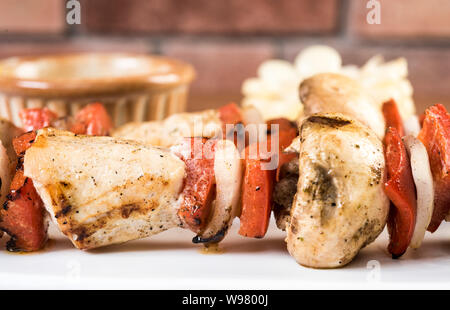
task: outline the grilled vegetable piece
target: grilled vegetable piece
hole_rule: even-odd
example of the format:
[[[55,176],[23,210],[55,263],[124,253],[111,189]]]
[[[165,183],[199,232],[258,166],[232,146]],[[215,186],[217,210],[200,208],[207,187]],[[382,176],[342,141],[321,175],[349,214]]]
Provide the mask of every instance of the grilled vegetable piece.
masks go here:
[[[269,223],[272,206],[272,201],[274,177],[275,170],[265,170],[261,162],[268,161],[259,156],[254,159],[249,156],[252,149],[254,154],[259,154],[258,148],[258,144],[249,145],[245,150],[244,169],[244,177],[242,189],[242,212],[240,218],[240,227],[239,234],[246,237],[259,238],[263,238],[267,231]]]
[[[403,126],[403,122],[395,101],[392,99],[383,104],[382,109],[385,121],[386,121],[386,128],[392,127],[395,128],[399,136],[401,137],[405,136],[405,131]]]
[[[29,109],[24,109],[19,112],[19,116],[21,120],[22,124],[22,128],[26,131],[30,131],[37,130],[42,128],[51,126],[52,121],[56,120],[58,116],[54,112],[47,108],[31,108]]]
[[[300,86],[299,92],[301,101],[304,104],[306,116],[316,113],[320,113],[335,112],[347,115],[359,121],[373,130],[380,139],[384,136],[385,128],[385,122],[381,110],[374,100],[361,86],[358,82],[346,76],[332,73],[324,73],[315,75],[303,81]]]
[[[411,169],[416,189],[417,199],[417,216],[413,235],[411,240],[410,247],[415,248],[419,248],[424,238],[427,229],[431,221],[434,207],[434,189],[433,180],[428,155],[425,147],[422,142],[413,136],[407,135],[402,139],[406,147],[411,164]]]
[[[241,194],[242,166],[241,160],[238,152],[233,142],[226,140],[219,140],[215,146],[214,170],[216,185],[216,195],[212,205],[211,213],[206,226],[197,236],[193,238],[193,243],[217,243],[223,239],[231,226],[234,218],[239,215],[240,211],[239,199]]]
[[[47,229],[48,225],[44,218],[45,210],[41,199],[34,188],[32,180],[24,176],[23,169],[23,155],[30,146],[36,136],[34,132],[28,132],[18,137],[13,140],[14,149],[19,156],[19,162],[16,172],[9,188],[10,192],[8,199],[0,213],[0,229],[6,232],[11,238],[7,244],[8,251],[35,251],[40,249],[44,246],[47,239]]]
[[[388,250],[392,255],[393,258],[397,258],[405,253],[411,241],[414,231],[417,213],[417,207],[415,187],[411,170],[410,161],[405,147],[395,127],[389,127],[385,137],[385,154],[387,174],[387,181],[384,186],[386,194],[392,202],[388,218],[388,228],[390,239]]]
[[[74,124],[71,126],[70,131],[76,134],[80,134],[98,136],[106,136],[110,134],[112,130],[112,122],[103,104],[99,103],[91,103],[78,112],[75,116]]]
[[[284,151],[292,142],[298,135],[298,132],[296,124],[286,119],[280,118],[282,119],[274,119],[267,122],[269,134],[270,132],[270,137],[276,137],[279,141],[279,149],[277,153],[278,159],[278,166],[276,172],[276,181],[279,181],[279,177],[281,168],[284,164],[289,162],[296,158],[298,154],[288,153]],[[277,130],[273,125],[279,125]]]
[[[218,109],[219,117],[223,125],[230,124],[235,124],[242,123],[243,121],[240,108],[234,103],[230,103],[224,106],[223,106]]]
[[[211,204],[215,197],[215,185],[214,162],[215,140],[209,140],[202,138],[186,138],[183,142],[172,149],[185,163],[186,167],[186,176],[185,183],[182,194],[182,200],[178,215],[186,226],[194,232],[199,233],[206,225],[211,209]]]
[[[36,191],[30,178],[23,178],[23,184],[19,187],[13,187],[10,195],[10,199],[6,202],[3,208],[0,212],[1,216],[0,228],[12,237],[7,244],[8,251],[35,251],[40,249],[44,246],[47,239],[47,224],[44,218],[45,210],[42,201]],[[19,171],[16,175],[16,185],[23,172]]]
[[[18,156],[23,156],[28,148],[35,142],[36,137],[36,133],[35,131],[31,131],[26,133],[25,133],[18,137],[14,139],[12,143],[14,150]]]
[[[422,128],[418,137],[426,147],[430,161],[430,166],[434,181],[435,192],[434,203],[434,208],[432,218],[428,230],[432,232],[436,231],[442,221],[450,212],[450,115],[442,104],[438,104],[431,107],[426,110]]]
[[[287,229],[287,245],[289,253],[302,265],[318,268],[331,268],[344,266],[354,258],[361,248],[370,243],[380,234],[385,225],[389,207],[389,202],[383,190],[383,178],[385,166],[382,143],[372,130],[350,117],[337,113],[314,114],[305,119],[300,129],[299,162],[300,172],[296,195],[292,206],[290,222]]]
[[[36,140],[24,155],[24,175],[33,180],[34,185],[46,208],[59,228],[72,242],[79,249],[90,249],[149,236],[182,224],[177,216],[177,200],[182,188],[185,171],[185,165],[180,159],[167,150],[149,146],[134,142],[105,137],[77,136],[72,133],[48,128],[39,131]]]

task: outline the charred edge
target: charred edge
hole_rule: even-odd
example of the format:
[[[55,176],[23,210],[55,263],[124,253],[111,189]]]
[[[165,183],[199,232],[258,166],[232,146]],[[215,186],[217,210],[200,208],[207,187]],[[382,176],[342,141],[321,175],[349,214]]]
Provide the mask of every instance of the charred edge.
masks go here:
[[[21,157],[18,157],[18,161],[16,167],[16,171],[18,171],[23,170],[24,160],[23,156],[19,156]]]
[[[193,238],[192,241],[194,244],[205,243],[216,243],[221,241],[224,237],[228,227],[225,227],[223,228],[213,236],[208,238],[203,238],[199,236],[198,235]]]
[[[16,239],[15,237],[11,237],[9,241],[6,243],[6,247],[7,251],[12,252],[20,252],[21,250],[16,244]]]
[[[312,116],[308,118],[308,122],[321,124],[324,125],[330,126],[335,128],[342,127],[348,125],[352,123],[351,121],[340,118],[329,117],[325,116]]]
[[[55,217],[56,218],[58,218],[62,216],[62,215],[66,215],[71,211],[72,207],[71,205],[66,205],[68,206],[64,206],[60,211],[56,212]]]
[[[10,240],[6,243],[6,250],[10,252],[18,252],[22,250],[16,245],[17,239],[18,238],[7,229],[3,227],[0,227],[0,231],[2,231],[5,233],[10,236]]]
[[[11,196],[9,193],[6,198],[8,199],[3,203],[3,210],[7,211],[9,208],[9,203]]]
[[[193,219],[193,220],[196,226],[200,226],[202,222],[200,218],[196,217],[194,218]]]
[[[85,227],[79,227],[77,228],[71,229],[69,232],[73,235],[77,235],[77,239],[74,241],[81,242],[85,239],[89,237],[90,235]]]
[[[62,181],[61,180],[60,185],[65,188],[69,188],[71,185],[71,184],[67,182]]]
[[[127,204],[129,205],[124,205],[121,210],[121,214],[122,218],[126,219],[129,218],[130,214],[134,211],[138,211],[140,209],[139,206],[138,206],[134,204]]]
[[[392,259],[398,259],[405,253],[400,253],[402,254],[392,254]]]

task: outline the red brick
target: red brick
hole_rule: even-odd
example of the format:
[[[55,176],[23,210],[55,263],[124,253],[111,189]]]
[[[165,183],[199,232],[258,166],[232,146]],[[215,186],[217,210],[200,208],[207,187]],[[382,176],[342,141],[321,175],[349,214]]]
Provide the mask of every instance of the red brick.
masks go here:
[[[82,5],[86,18],[85,28],[90,31],[99,32],[168,32],[191,33],[269,33],[328,32],[335,30],[337,22],[338,8],[338,0],[212,0],[105,0],[99,0],[93,1],[83,0]]]
[[[256,70],[260,63],[267,59],[274,57],[274,49],[271,44],[264,42],[241,42],[237,43],[181,40],[183,41],[172,41],[162,46],[162,53],[169,56],[181,59],[192,64],[195,68],[197,72],[197,76],[192,86],[192,97],[208,98],[212,93],[217,98],[221,98],[221,102],[229,96],[229,100],[234,100],[240,95],[241,85],[244,80],[249,77],[256,76]],[[211,101],[210,107],[219,106]],[[193,103],[195,107],[200,106]]]
[[[94,39],[75,39],[67,41],[63,40],[52,42],[29,43],[5,42],[0,43],[0,58],[16,56],[52,54],[79,52],[125,52],[148,53],[154,52],[152,46],[142,40],[136,40],[118,39],[114,40]]]
[[[352,32],[360,36],[369,37],[405,37],[409,38],[426,37],[450,37],[450,1],[446,0],[407,0],[381,1],[381,24],[377,25],[371,25],[367,23],[366,18],[369,9],[366,8],[367,1],[351,1],[350,18],[350,28]]]
[[[58,0],[47,0],[43,1],[29,0],[2,0],[0,3],[0,34],[17,33],[46,33],[53,34],[63,32],[66,26],[64,8],[64,1]]]
[[[414,89],[414,96],[418,111],[423,111],[427,106],[439,102],[443,104],[450,110],[450,93],[447,86],[450,85],[450,48],[399,47],[391,47],[387,46],[379,47],[368,47],[351,45],[345,42],[340,42],[337,40],[308,40],[310,41],[292,42],[287,43],[284,49],[286,59],[293,61],[298,52],[307,46],[314,44],[328,44],[334,47],[341,53],[344,65],[351,64],[363,65],[370,57],[378,54],[384,56],[386,60],[390,60],[400,57],[405,57],[408,62],[409,77]]]

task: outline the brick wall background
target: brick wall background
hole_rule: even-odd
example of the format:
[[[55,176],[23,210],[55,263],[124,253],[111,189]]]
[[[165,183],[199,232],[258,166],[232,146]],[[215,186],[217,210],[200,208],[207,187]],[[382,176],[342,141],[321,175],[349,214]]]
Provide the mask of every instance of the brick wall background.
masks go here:
[[[277,58],[292,60],[302,48],[311,44],[329,44],[341,52],[345,63],[363,64],[372,55],[382,53],[388,60],[402,55],[408,59],[410,75],[415,91],[415,97],[420,112],[427,105],[440,101],[450,108],[450,0],[380,0],[382,10],[381,25],[370,25],[366,23],[366,0],[80,0],[82,9],[81,25],[66,25],[66,0],[0,0],[0,57],[19,55],[81,51],[128,51],[170,55],[188,61],[196,67],[198,76],[193,86],[188,109],[195,110],[210,106],[218,106],[230,100],[239,100],[241,83],[246,78],[255,75],[257,66],[266,59]]]

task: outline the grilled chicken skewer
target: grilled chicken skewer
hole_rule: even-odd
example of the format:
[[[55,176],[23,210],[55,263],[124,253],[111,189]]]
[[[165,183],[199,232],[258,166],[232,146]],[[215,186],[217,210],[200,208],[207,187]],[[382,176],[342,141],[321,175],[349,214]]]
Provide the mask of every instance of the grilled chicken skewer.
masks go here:
[[[91,137],[78,135],[68,132],[47,128],[39,131],[34,143],[26,152],[24,158],[24,175],[32,180],[36,189],[52,219],[77,248],[89,249],[149,236],[174,227],[186,227],[178,214],[178,210],[184,198],[182,192],[186,174],[186,167],[184,162],[169,150],[142,144],[137,142],[106,137]],[[220,237],[212,241],[220,241],[225,234],[230,222],[237,213],[240,183],[241,165],[233,143],[229,141],[218,141],[216,147],[217,159],[214,164],[216,168],[217,195],[214,200],[215,211],[202,234],[212,238],[220,231]],[[229,215],[216,216],[215,213],[225,213]]]

